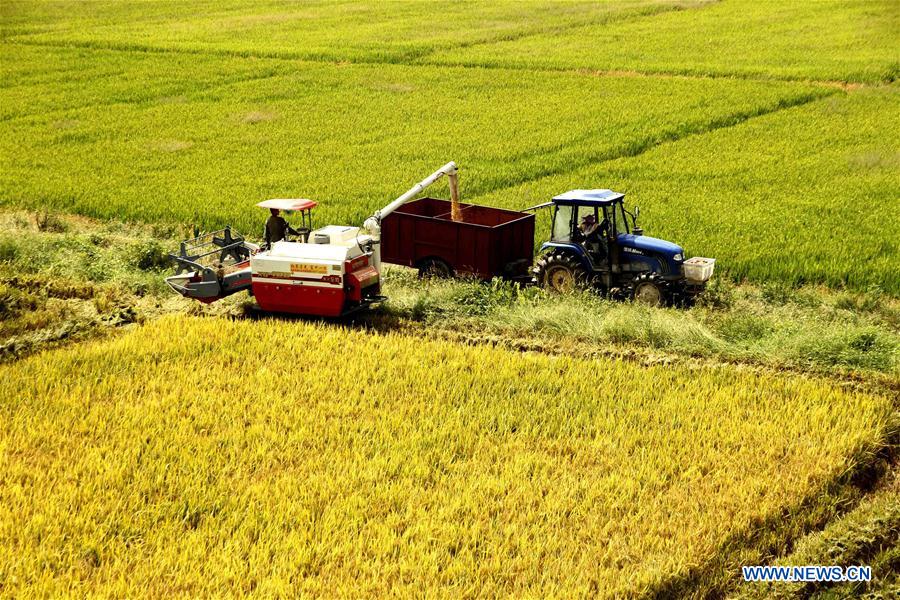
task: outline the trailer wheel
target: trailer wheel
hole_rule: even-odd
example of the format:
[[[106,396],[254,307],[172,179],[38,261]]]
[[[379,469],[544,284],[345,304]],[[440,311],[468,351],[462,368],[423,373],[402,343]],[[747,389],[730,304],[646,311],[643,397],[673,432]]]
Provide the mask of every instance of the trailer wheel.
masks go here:
[[[585,286],[587,279],[587,273],[579,261],[571,255],[554,253],[543,257],[537,261],[534,271],[537,282],[540,286],[555,292],[566,293]]]
[[[453,277],[454,272],[451,266],[440,258],[424,259],[419,265],[418,270],[418,275],[420,279],[427,278],[447,279]]]
[[[657,275],[652,273],[648,274],[645,273],[635,278],[633,286],[633,300],[649,306],[661,306],[665,304],[667,299],[665,282]]]

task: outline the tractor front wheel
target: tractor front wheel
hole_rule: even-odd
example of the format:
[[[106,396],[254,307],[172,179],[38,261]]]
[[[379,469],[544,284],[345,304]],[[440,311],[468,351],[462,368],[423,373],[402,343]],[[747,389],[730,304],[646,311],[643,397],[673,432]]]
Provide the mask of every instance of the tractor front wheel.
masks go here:
[[[558,293],[567,293],[584,286],[588,278],[587,273],[581,263],[575,257],[563,254],[550,254],[539,259],[535,266],[534,271],[537,282],[542,287]]]
[[[649,306],[661,306],[665,304],[667,299],[665,282],[655,274],[642,274],[635,279],[633,286],[633,300]]]

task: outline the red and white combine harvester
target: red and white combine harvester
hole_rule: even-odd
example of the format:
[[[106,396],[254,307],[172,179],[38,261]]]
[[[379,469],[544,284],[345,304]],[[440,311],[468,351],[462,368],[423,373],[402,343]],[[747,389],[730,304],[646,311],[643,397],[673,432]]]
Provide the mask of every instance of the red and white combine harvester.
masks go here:
[[[381,294],[381,220],[445,175],[450,179],[452,195],[456,198],[457,166],[449,162],[366,220],[363,227],[332,225],[312,230],[311,211],[317,204],[309,200],[278,199],[259,202],[258,207],[301,213],[302,225],[293,241],[279,241],[264,249],[236,234],[229,227],[182,242],[179,253],[171,256],[177,266],[176,274],[166,278],[166,282],[176,291],[186,297],[209,303],[247,289],[264,311],[331,317],[344,316],[385,299]]]

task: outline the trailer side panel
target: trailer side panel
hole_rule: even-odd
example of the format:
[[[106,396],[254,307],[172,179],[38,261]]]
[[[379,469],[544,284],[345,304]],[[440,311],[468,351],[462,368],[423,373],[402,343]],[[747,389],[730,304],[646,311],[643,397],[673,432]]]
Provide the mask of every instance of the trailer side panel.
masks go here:
[[[440,259],[452,267],[457,274],[472,275],[485,280],[510,274],[510,264],[530,264],[533,255],[534,239],[534,214],[461,203],[462,221],[453,221],[450,214],[451,208],[449,201],[430,198],[423,198],[406,204],[384,219],[382,223],[382,258],[384,262],[414,267],[429,259]]]

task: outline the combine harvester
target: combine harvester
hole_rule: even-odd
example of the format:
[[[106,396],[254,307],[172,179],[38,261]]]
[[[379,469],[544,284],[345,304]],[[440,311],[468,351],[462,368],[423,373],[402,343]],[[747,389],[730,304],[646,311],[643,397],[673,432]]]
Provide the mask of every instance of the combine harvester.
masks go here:
[[[309,200],[270,200],[259,203],[260,207],[301,213],[304,225],[294,241],[277,241],[269,249],[263,249],[234,234],[229,228],[182,242],[179,255],[171,255],[177,266],[177,273],[165,279],[173,289],[184,296],[208,303],[247,289],[255,298],[260,308],[266,311],[328,317],[342,316],[361,310],[385,299],[381,294],[381,221],[395,210],[446,174],[451,180],[451,188],[456,189],[457,167],[451,161],[366,220],[363,227],[330,225],[312,231],[311,211],[317,204]]]
[[[382,261],[417,268],[420,275],[445,276],[465,275],[487,280],[497,277],[524,283],[535,283],[562,293],[580,287],[591,287],[616,297],[630,298],[654,305],[688,301],[704,290],[716,261],[700,257],[684,260],[681,246],[644,235],[636,225],[636,216],[624,208],[624,195],[607,190],[573,190],[522,212],[459,203],[458,197],[458,170],[451,161],[364,221],[363,227],[332,225],[313,230],[311,211],[317,204],[309,200],[276,199],[258,203],[259,207],[300,213],[303,222],[294,241],[282,240],[263,250],[227,228],[183,242],[178,255],[170,255],[178,269],[165,281],[181,295],[208,303],[247,289],[263,311],[338,318],[385,300],[381,293]],[[532,269],[536,210],[553,208],[551,238],[541,246],[541,257]],[[451,201],[415,197],[445,175],[450,181]]]

